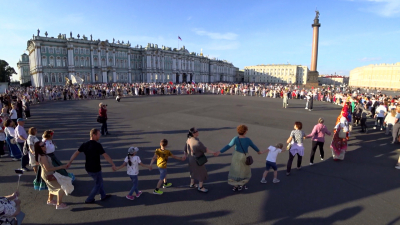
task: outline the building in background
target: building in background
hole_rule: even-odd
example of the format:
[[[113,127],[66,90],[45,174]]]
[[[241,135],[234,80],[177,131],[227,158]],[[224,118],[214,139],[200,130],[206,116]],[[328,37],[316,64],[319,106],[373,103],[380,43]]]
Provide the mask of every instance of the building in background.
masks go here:
[[[20,84],[26,83],[32,80],[31,79],[29,68],[30,70],[29,63],[29,57],[26,53],[22,54],[20,59],[17,64],[17,65],[19,72],[19,80]]]
[[[244,67],[244,82],[259,83],[266,83],[289,84],[301,84],[303,85],[307,83],[308,74],[309,70],[307,66],[286,64],[270,64],[266,65],[262,64],[263,65],[249,66]]]
[[[239,83],[244,82],[244,70],[239,70],[239,68],[236,68],[235,74],[236,72],[235,81],[235,82]]]
[[[386,63],[378,64],[374,64],[366,66],[356,68],[350,71],[349,86],[354,87],[363,87],[383,89],[390,90],[396,90],[400,89],[400,62],[393,64],[384,64]]]
[[[349,83],[349,78],[348,76],[332,75],[321,75],[318,77],[318,81],[319,85],[340,85],[348,85]]]
[[[83,79],[87,83],[106,83],[119,82],[123,83],[132,82],[167,82],[171,81],[175,83],[188,82],[234,82],[236,75],[236,69],[233,64],[224,60],[212,59],[197,53],[188,51],[184,46],[179,49],[162,46],[160,49],[157,44],[149,44],[144,48],[140,46],[131,47],[131,44],[113,40],[112,43],[107,40],[92,40],[92,36],[80,38],[79,33],[75,39],[72,34],[67,38],[65,34],[59,34],[57,38],[47,37],[47,32],[45,33],[46,37],[40,36],[40,32],[38,29],[38,34],[27,42],[27,48],[29,52],[29,69],[32,86],[60,85],[65,83],[65,77],[71,79],[70,75],[74,75]]]

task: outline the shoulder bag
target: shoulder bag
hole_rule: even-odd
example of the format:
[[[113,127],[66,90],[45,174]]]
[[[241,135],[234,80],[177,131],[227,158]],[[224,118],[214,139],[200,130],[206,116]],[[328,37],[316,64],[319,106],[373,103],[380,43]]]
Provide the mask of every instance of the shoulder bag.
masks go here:
[[[247,154],[246,154],[242,145],[239,137],[238,136],[238,140],[242,149],[242,150],[246,157],[246,161],[245,164],[247,165],[251,165],[253,164],[253,160],[252,156],[249,155],[248,157]]]
[[[195,157],[197,165],[200,166],[202,166],[208,162],[208,160],[206,156],[205,155],[205,154],[200,155],[202,156],[196,157]],[[192,150],[190,147],[190,151],[192,155],[193,157],[194,155]],[[189,151],[189,145],[187,142],[187,147]]]
[[[98,116],[97,118],[97,122],[100,123],[104,123],[105,122],[105,118],[101,116]]]

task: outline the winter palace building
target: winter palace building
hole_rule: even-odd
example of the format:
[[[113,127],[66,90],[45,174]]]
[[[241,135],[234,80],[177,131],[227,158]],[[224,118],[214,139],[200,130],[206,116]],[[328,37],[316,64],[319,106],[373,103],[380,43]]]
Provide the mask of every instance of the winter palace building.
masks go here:
[[[235,81],[237,68],[231,63],[225,60],[211,59],[195,52],[190,53],[184,46],[179,49],[162,46],[160,49],[157,44],[149,44],[144,48],[140,46],[131,47],[130,43],[119,42],[104,40],[93,40],[85,36],[74,38],[71,33],[68,39],[65,34],[59,34],[57,38],[47,37],[39,36],[40,30],[37,35],[27,42],[27,49],[29,53],[29,75],[33,86],[60,85],[65,83],[65,77],[70,78],[71,74],[82,78],[87,83],[136,82],[167,82],[171,81],[175,83],[188,82],[231,82]],[[25,71],[21,76],[27,76]],[[21,80],[26,80],[26,77],[21,77]]]

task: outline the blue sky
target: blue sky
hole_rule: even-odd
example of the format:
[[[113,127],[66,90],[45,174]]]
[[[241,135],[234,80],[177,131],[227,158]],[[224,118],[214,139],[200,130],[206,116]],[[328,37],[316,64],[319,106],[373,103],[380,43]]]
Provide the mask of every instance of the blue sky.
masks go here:
[[[79,34],[88,36],[92,34],[94,39],[109,40],[114,39],[146,46],[149,42],[174,48],[178,47],[178,34],[182,39],[180,46],[184,45],[191,52],[199,52],[202,48],[205,55],[228,60],[241,69],[249,65],[290,63],[310,66],[312,33],[311,25],[315,16],[316,6],[320,12],[320,38],[318,68],[319,74],[330,74],[334,73],[348,75],[350,70],[360,66],[379,63],[391,63],[400,62],[400,0],[299,0],[231,1],[206,0],[198,1],[179,0],[113,1],[10,1],[0,0],[1,8],[5,10],[0,15],[0,58],[5,60],[16,69],[19,57],[26,49],[26,43],[39,28],[43,36],[46,30],[54,38],[60,33],[69,35],[70,30],[75,37]]]

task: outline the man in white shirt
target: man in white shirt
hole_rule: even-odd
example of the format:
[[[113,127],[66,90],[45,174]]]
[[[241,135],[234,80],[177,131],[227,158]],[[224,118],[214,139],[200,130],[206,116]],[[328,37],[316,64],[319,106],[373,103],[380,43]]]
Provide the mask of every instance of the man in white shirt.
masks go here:
[[[385,106],[382,102],[380,102],[378,107],[376,108],[375,113],[375,117],[373,118],[377,118],[377,124],[380,128],[380,130],[383,130],[383,125],[384,119],[387,113],[387,110]],[[377,129],[377,127],[374,127],[374,129]]]
[[[25,122],[23,118],[18,118],[17,121],[18,125],[15,129],[15,137],[17,141],[17,145],[22,153],[21,164],[21,169],[25,171],[31,171],[26,167],[29,163],[29,158],[27,150],[25,153],[23,150],[24,143],[27,139],[28,136],[24,128],[24,124]]]

